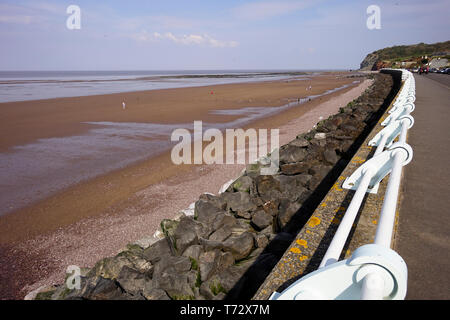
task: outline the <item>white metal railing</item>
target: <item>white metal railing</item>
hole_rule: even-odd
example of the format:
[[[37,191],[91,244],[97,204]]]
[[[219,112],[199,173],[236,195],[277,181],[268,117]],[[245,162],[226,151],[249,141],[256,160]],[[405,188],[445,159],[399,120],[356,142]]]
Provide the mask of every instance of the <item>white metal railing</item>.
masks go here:
[[[345,214],[321,262],[319,269],[305,276],[298,280],[281,293],[274,292],[270,298],[271,300],[336,299],[405,299],[407,284],[407,269],[406,264],[398,254],[390,248],[392,239],[402,168],[412,160],[413,154],[412,148],[406,143],[407,130],[413,126],[414,120],[410,114],[414,111],[415,93],[415,82],[411,72],[404,70],[391,70],[387,72],[402,72],[402,80],[403,84],[389,112],[389,116],[380,124],[384,127],[368,144],[377,147],[373,157],[360,166],[353,174],[344,181],[343,188],[355,190],[354,194]],[[355,250],[349,259],[338,261],[342,252],[366,192],[377,193],[379,182],[390,173],[390,175],[373,244],[364,245]],[[397,137],[398,141],[394,142]]]

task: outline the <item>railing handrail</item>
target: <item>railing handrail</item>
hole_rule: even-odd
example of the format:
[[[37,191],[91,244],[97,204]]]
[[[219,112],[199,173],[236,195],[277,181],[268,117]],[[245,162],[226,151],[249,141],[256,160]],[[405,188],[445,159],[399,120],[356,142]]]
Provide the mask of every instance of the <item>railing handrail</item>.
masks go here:
[[[411,161],[413,155],[412,148],[405,142],[408,129],[412,127],[414,120],[409,114],[414,110],[415,94],[415,82],[411,72],[401,69],[403,83],[389,111],[390,115],[380,124],[385,127],[368,145],[377,146],[374,156],[359,167],[344,183],[342,187],[356,190],[348,207],[322,260],[319,269],[298,280],[288,288],[281,293],[274,293],[270,299],[290,299],[335,298],[339,296],[339,289],[346,290],[346,296],[358,299],[404,299],[406,292],[407,267],[404,261],[397,253],[390,248],[391,244],[402,171],[403,166]],[[388,173],[390,174],[373,244],[365,245],[355,250],[351,258],[343,261],[338,261],[351,230],[353,224],[366,193]],[[399,142],[392,143],[397,137]],[[354,278],[359,279],[356,284]],[[322,285],[328,283],[327,287]]]

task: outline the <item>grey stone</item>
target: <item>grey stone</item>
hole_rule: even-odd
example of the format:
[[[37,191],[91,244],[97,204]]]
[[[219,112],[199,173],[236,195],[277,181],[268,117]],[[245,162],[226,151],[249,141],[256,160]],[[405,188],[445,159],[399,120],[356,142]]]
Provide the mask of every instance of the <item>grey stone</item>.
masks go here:
[[[248,192],[235,192],[233,193],[226,193],[224,196],[227,202],[227,209],[235,213],[239,216],[246,218],[250,218],[249,212],[256,209],[256,205]]]
[[[155,279],[165,272],[178,273],[188,272],[191,268],[191,261],[188,257],[182,256],[164,256],[160,261],[155,264],[153,275],[153,279]]]
[[[267,213],[263,210],[258,210],[253,214],[252,219],[251,221],[254,226],[256,226],[257,230],[261,230],[265,228],[270,225],[273,221],[273,216]]]
[[[128,267],[124,266],[121,271],[118,277],[117,276],[117,281],[120,285],[126,292],[132,295],[139,295],[143,290],[146,282],[151,281],[146,275],[138,272],[138,271]]]
[[[81,290],[80,296],[85,299],[94,300],[120,300],[128,298],[124,294],[123,296],[121,289],[116,285],[115,281],[101,277],[95,277],[88,279],[85,285]]]
[[[201,278],[203,282],[207,280],[214,274],[233,264],[235,260],[231,254],[227,252],[223,253],[219,250],[215,249],[217,250],[208,251],[201,254],[199,260],[199,266]]]
[[[155,287],[164,290],[171,299],[176,300],[191,300],[195,298],[194,292],[189,283],[187,274],[183,273],[175,273],[163,272],[160,277],[156,280]]]
[[[223,226],[210,235],[209,240],[218,241],[223,241],[227,239],[232,233],[232,228],[228,226]]]
[[[226,209],[226,203],[222,197],[213,195],[207,193],[203,193],[205,194],[200,195],[199,200],[203,200],[208,202],[216,207],[221,211]]]
[[[245,192],[250,193],[250,191],[253,187],[253,180],[248,176],[242,176],[236,180],[232,185],[233,190],[239,192]]]
[[[201,254],[204,250],[202,245],[193,245],[189,247],[183,252],[183,256],[189,257],[197,261],[198,261]]]
[[[255,237],[255,243],[258,249],[259,248],[264,248],[266,247],[268,243],[268,239],[266,235],[259,233],[261,234],[255,234],[254,239]]]
[[[293,175],[300,174],[306,172],[307,172],[311,165],[307,162],[296,162],[292,163],[282,164],[280,167],[281,172],[284,174],[289,175]]]
[[[299,162],[304,160],[306,156],[308,151],[305,148],[301,147],[297,147],[290,145],[286,145],[282,147],[281,146],[279,153],[279,159],[280,163],[288,163]]]
[[[143,251],[143,257],[147,260],[151,262],[153,264],[161,260],[162,257],[172,254],[168,240],[165,238],[163,238],[152,245]]]
[[[186,248],[192,245],[197,244],[200,237],[204,237],[208,235],[210,230],[207,226],[200,222],[196,221],[191,217],[182,217],[179,224],[173,234],[172,239],[175,250],[179,255],[183,253]]]
[[[285,227],[295,213],[300,209],[301,206],[302,205],[296,202],[291,202],[287,200],[282,200],[280,204],[280,207],[278,217],[277,215],[278,223],[279,227],[281,228]]]
[[[256,179],[257,191],[263,201],[265,202],[276,199],[279,199],[281,195],[280,182],[270,175],[266,175],[264,176],[258,176]]]
[[[206,225],[210,225],[218,215],[223,214],[222,210],[211,203],[207,201],[203,200],[199,200],[195,203],[194,218],[197,220],[206,224]]]
[[[150,300],[171,300],[164,290],[157,288],[149,287],[145,287],[143,291],[143,295],[145,299]]]
[[[262,207],[265,212],[273,216],[276,216],[278,213],[279,200],[272,200],[265,202]]]
[[[324,160],[333,165],[339,160],[339,158],[336,153],[335,150],[330,149],[326,149],[324,152]]]
[[[296,147],[307,147],[309,145],[309,141],[307,140],[303,137],[298,137],[290,142],[289,141],[289,145]]]
[[[236,261],[246,258],[249,255],[253,248],[254,242],[253,236],[248,232],[243,232],[240,236],[228,238],[223,244],[223,249],[232,253]]]

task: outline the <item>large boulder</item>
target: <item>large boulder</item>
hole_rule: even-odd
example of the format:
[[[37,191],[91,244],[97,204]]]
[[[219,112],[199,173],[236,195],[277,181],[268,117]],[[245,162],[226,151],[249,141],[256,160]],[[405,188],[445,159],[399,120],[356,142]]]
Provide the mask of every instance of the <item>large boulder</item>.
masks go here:
[[[248,232],[245,232],[240,235],[228,238],[223,244],[223,250],[230,252],[233,256],[236,261],[238,261],[245,258],[249,255],[252,250],[254,246],[254,240],[252,235]]]
[[[250,216],[250,212],[256,209],[257,206],[248,192],[234,192],[232,193],[224,193],[223,196],[227,203],[227,210],[228,210],[236,214],[237,216],[249,219],[251,215]]]
[[[225,212],[219,208],[212,203],[206,200],[198,200],[195,204],[194,215],[194,219],[203,223],[207,225],[209,225],[215,220],[217,216],[222,214]]]
[[[195,299],[195,294],[189,280],[189,276],[185,273],[163,272],[157,279],[154,284],[154,287],[164,290],[169,297],[174,300],[191,300]]]
[[[151,262],[153,264],[159,261],[165,256],[170,255],[172,254],[171,249],[171,248],[167,239],[163,238],[152,245],[143,251],[143,257],[147,260]]]
[[[262,176],[258,176],[255,181],[257,186],[257,189],[258,193],[263,201],[266,202],[272,200],[278,199],[281,197],[281,193],[280,182],[274,178],[274,176],[269,175],[266,175]]]
[[[261,230],[266,228],[267,227],[272,224],[273,220],[273,216],[261,209],[255,212],[252,217],[251,223],[255,226],[257,230]]]
[[[281,147],[279,153],[279,160],[281,164],[286,163],[290,163],[299,162],[304,160],[308,152],[306,148],[301,147],[297,147],[289,144]]]
[[[198,244],[198,239],[202,237],[207,237],[210,232],[210,228],[206,225],[198,221],[196,221],[191,217],[187,217],[185,216],[180,219],[180,221],[171,238],[173,247],[175,251],[178,255],[182,254],[186,248],[192,245]]]
[[[137,296],[141,295],[147,282],[151,282],[151,280],[148,276],[133,269],[127,266],[124,266],[121,271],[118,277],[117,276],[117,281],[122,289],[129,294],[133,296]]]
[[[230,266],[235,262],[234,258],[232,254],[228,252],[223,252],[217,249],[216,250],[208,251],[201,254],[199,260],[199,269],[202,282],[208,280],[212,275],[220,272],[226,268]]]

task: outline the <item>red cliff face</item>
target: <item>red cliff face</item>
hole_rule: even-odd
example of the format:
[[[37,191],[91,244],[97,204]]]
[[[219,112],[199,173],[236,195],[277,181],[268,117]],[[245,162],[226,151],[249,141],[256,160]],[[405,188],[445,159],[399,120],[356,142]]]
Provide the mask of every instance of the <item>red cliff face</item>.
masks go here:
[[[383,69],[381,68],[385,68],[390,67],[390,63],[388,63],[384,61],[378,61],[373,65],[372,69],[373,71]]]

